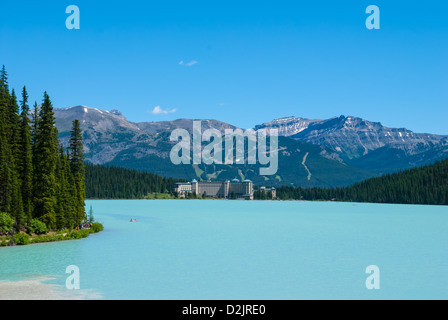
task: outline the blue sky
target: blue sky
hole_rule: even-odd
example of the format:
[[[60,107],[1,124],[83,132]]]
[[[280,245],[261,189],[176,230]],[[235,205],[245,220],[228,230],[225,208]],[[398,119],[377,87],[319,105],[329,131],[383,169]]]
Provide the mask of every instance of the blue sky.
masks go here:
[[[48,91],[55,107],[82,105],[108,110],[119,109],[132,121],[155,121],[188,118],[202,119],[213,118],[245,128],[280,117],[291,116],[310,118],[326,118],[342,115],[357,116],[392,127],[405,127],[414,131],[447,134],[448,104],[448,44],[447,1],[311,1],[166,1],[89,1],[81,0],[61,1],[0,1],[0,64],[5,64],[9,73],[10,86],[19,91],[23,85],[27,86],[32,100],[41,101],[43,92]],[[381,9],[381,30],[369,30],[365,27],[366,7],[373,4]],[[69,30],[65,27],[66,7],[73,4],[80,8],[80,30]]]

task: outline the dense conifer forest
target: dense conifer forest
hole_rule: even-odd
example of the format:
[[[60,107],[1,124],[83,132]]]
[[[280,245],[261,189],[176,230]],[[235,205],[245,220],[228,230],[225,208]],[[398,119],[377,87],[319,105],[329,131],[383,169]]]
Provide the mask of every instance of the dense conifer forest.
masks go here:
[[[448,205],[448,159],[423,167],[411,169],[366,180],[348,187],[327,189],[323,188],[311,188],[307,189],[290,187],[284,186],[277,189],[277,198],[283,200],[330,200],[352,202],[388,203],[405,204]]]
[[[384,203],[411,204],[448,205],[448,159],[427,166],[411,169],[366,180],[348,187],[336,188],[306,188],[283,186],[276,189],[278,200],[285,200],[334,201]],[[142,199],[152,193],[159,193],[172,194],[174,183],[182,181],[171,178],[165,178],[155,174],[130,169],[111,166],[94,165],[86,163],[86,191],[88,199]],[[256,200],[269,200],[273,197],[256,190],[254,196]]]
[[[141,199],[152,193],[161,193],[168,194],[172,193],[174,184],[180,180],[169,178],[165,178],[155,174],[129,169],[112,166],[94,165],[86,162],[86,177],[85,181],[86,185],[86,196],[90,199]]]
[[[52,230],[73,229],[78,227],[86,218],[84,206],[85,192],[85,172],[81,128],[78,120],[74,120],[69,145],[66,150],[60,143],[56,127],[53,107],[49,96],[45,91],[41,105],[34,103],[34,108],[30,109],[26,87],[23,88],[19,98],[13,89],[9,90],[8,75],[4,66],[0,72],[0,218],[1,234],[9,233],[30,232],[37,228]]]

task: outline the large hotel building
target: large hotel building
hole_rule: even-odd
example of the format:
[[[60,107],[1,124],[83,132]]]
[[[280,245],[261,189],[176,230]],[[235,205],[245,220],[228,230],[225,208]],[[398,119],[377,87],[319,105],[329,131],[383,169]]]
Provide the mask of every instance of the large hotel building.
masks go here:
[[[174,190],[179,196],[183,197],[187,194],[190,193],[198,195],[205,195],[209,197],[225,198],[229,198],[233,197],[241,199],[248,199],[253,200],[253,182],[249,180],[245,180],[241,183],[238,179],[228,180],[223,182],[213,181],[198,181],[194,179],[193,181],[185,183],[176,183]]]

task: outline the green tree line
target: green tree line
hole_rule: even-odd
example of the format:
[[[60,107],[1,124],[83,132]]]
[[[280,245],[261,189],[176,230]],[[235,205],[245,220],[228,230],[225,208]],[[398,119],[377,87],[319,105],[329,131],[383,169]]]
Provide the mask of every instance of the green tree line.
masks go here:
[[[35,103],[32,111],[29,106],[27,89],[23,87],[19,102],[14,89],[9,89],[7,73],[4,66],[0,72],[0,213],[5,220],[12,218],[14,231],[18,232],[30,230],[30,226],[38,221],[45,224],[49,230],[73,229],[85,220],[85,185],[84,180],[85,174],[82,138],[79,120],[74,120],[71,134],[69,147],[65,150],[58,138],[53,108],[50,98],[45,91],[41,106]]]
[[[400,172],[366,180],[347,187],[337,188],[307,188],[284,186],[276,188],[277,199],[285,200],[334,201],[384,203],[411,204],[448,205],[448,159],[427,166],[405,170]],[[86,194],[89,199],[141,199],[152,193],[164,193],[173,195],[173,187],[176,182],[182,182],[182,180],[162,177],[153,173],[143,172],[132,169],[111,166],[97,165],[86,163]],[[272,196],[256,189],[253,197],[258,200],[271,200]],[[202,198],[194,194],[188,194],[187,199]],[[235,198],[230,195],[230,199]]]
[[[86,174],[85,178],[86,192],[87,199],[141,199],[152,193],[162,193],[171,194],[175,183],[181,181],[171,178],[165,178],[153,173],[143,172],[132,169],[103,165],[94,165],[90,163],[85,163]]]
[[[432,164],[417,168],[410,169],[391,174],[387,174],[380,177],[369,179],[351,186],[339,188],[307,188],[307,189],[285,186],[277,188],[277,198],[283,200],[328,200],[352,202],[388,203],[399,204],[448,205],[448,159]]]

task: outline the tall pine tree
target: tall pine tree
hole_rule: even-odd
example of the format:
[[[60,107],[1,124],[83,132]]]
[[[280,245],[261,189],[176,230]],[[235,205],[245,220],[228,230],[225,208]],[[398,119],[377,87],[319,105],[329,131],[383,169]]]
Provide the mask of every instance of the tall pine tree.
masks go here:
[[[86,219],[85,210],[85,185],[84,181],[85,177],[84,156],[82,140],[82,133],[79,120],[75,119],[73,122],[73,125],[71,133],[69,151],[70,149],[70,161],[71,171],[74,179],[76,191],[77,199],[75,200],[76,208],[75,223],[79,224]]]
[[[8,212],[11,199],[10,197],[12,166],[12,154],[11,154],[7,136],[8,126],[8,107],[10,100],[10,96],[7,88],[6,79],[6,72],[3,65],[2,71],[0,74],[0,212]]]
[[[31,138],[31,129],[29,117],[28,95],[25,87],[24,86],[22,92],[20,126],[19,143],[20,147],[19,150],[18,165],[19,175],[21,182],[21,186],[23,209],[27,222],[30,222],[32,215],[32,182],[33,172]]]
[[[9,195],[10,200],[9,205],[9,210],[11,215],[15,220],[15,225],[17,230],[20,230],[24,228],[26,224],[26,218],[23,211],[23,205],[21,191],[21,186],[20,177],[18,169],[18,163],[20,155],[19,136],[20,121],[19,108],[14,90],[13,88],[10,98],[6,114],[6,121],[7,125],[6,130],[9,147],[9,154],[10,158],[9,165],[10,170]]]
[[[65,164],[66,188],[68,196],[67,197],[67,206],[65,209],[66,227],[70,229],[74,228],[76,224],[75,219],[77,212],[77,200],[78,198],[76,190],[75,180],[71,170],[70,161],[70,156],[68,148],[66,152],[64,164]]]
[[[9,91],[8,86],[8,78],[5,66],[4,64],[2,67],[2,70],[0,72],[0,81],[2,82],[2,86],[8,91]]]
[[[34,165],[34,216],[44,221],[49,229],[56,229],[56,214],[55,210],[56,202],[56,193],[57,183],[55,174],[58,155],[58,143],[57,130],[55,127],[55,119],[52,104],[47,93],[45,91],[43,102],[39,112],[39,119],[35,134],[34,141],[35,145],[33,149]]]
[[[66,163],[68,160],[65,153],[63,145],[60,145],[59,151],[59,155],[56,167],[56,172],[55,172],[57,180],[56,199],[56,229],[62,229],[66,227],[70,228],[73,226],[67,226],[67,217],[69,213],[69,203],[68,199],[72,196],[69,193],[66,168]]]

